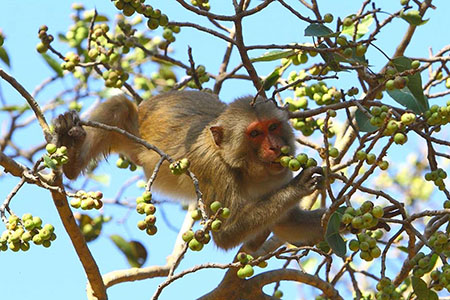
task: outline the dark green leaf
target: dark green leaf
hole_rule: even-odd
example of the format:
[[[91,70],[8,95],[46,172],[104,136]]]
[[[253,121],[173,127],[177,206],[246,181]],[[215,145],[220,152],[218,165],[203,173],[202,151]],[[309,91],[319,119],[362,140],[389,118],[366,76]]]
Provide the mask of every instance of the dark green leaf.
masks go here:
[[[438,300],[438,297],[436,293],[428,288],[427,285],[421,278],[413,276],[412,279],[412,284],[414,292],[416,295],[418,300]]]
[[[269,90],[272,86],[274,86],[280,77],[281,77],[280,70],[279,68],[275,68],[273,72],[266,77],[263,83],[263,87],[265,90]]]
[[[359,39],[366,34],[369,30],[370,25],[373,23],[373,17],[372,15],[368,15],[362,19],[359,23],[357,27],[356,39]],[[353,37],[355,29],[355,23],[351,24],[353,25],[347,26],[343,26],[342,34],[346,34],[352,37]],[[353,17],[355,15],[353,15],[349,17]]]
[[[412,284],[414,291],[418,298],[419,299],[425,300],[428,295],[428,288],[426,284],[421,278],[413,276],[412,279]]]
[[[56,73],[59,77],[63,77],[63,71],[60,64],[57,61],[47,54],[43,53],[44,54],[41,54],[44,59],[47,63]]]
[[[314,23],[315,24],[310,24],[305,30],[305,36],[327,37],[331,37],[339,35],[339,33],[336,33],[326,26],[322,24],[318,24]]]
[[[379,127],[374,126],[370,123],[370,119],[358,108],[356,112],[355,111],[355,116],[356,122],[360,131],[365,132],[373,132],[379,129],[377,128]]]
[[[427,99],[423,93],[422,82],[420,73],[416,73],[413,75],[408,76],[408,82],[407,87],[417,101],[418,105],[421,108],[417,111],[414,112],[418,113],[423,112],[430,108]],[[399,73],[411,69],[411,64],[412,60],[410,58],[402,56],[402,57],[393,58],[392,63]]]
[[[347,209],[347,206],[342,206],[340,207],[336,210],[336,214],[337,213],[339,214],[341,219],[342,219],[342,215],[344,214],[346,209]]]
[[[9,68],[10,66],[10,60],[8,55],[6,51],[3,47],[0,47],[0,58]]]
[[[48,155],[44,155],[43,158],[46,165],[52,169],[57,169],[57,166]]]
[[[397,70],[398,71],[400,72],[411,69],[411,64],[412,60],[407,57],[403,56],[399,57],[397,57],[393,59],[392,59],[391,63],[392,62]]]
[[[139,268],[140,267],[144,264],[147,258],[147,251],[146,249],[140,242],[136,241],[130,241],[129,243],[134,256],[130,257],[127,256],[128,263],[129,261],[130,266]]]
[[[387,92],[395,101],[407,108],[419,114],[426,111],[426,109],[412,93],[409,89],[410,88],[406,87],[400,90],[398,88]]]
[[[110,238],[114,243],[122,252],[126,257],[131,267],[139,267],[144,264],[147,257],[147,252],[144,246],[140,243],[136,241],[132,241],[128,242],[119,235],[111,235]]]
[[[423,20],[421,15],[420,17],[420,15],[419,11],[415,10],[410,10],[405,13],[403,11],[400,15],[400,17],[412,25],[419,26],[427,23],[429,19]]]
[[[405,253],[409,253],[408,248],[404,246],[400,246],[396,248],[399,249],[401,251]]]
[[[326,231],[325,239],[335,254],[341,257],[345,257],[346,253],[346,244],[342,237],[341,237],[339,232],[341,223],[342,212],[336,211],[331,216],[328,223]]]
[[[279,50],[275,51],[268,52],[259,57],[251,59],[252,62],[267,61],[272,61],[280,59],[289,57],[294,55],[297,53],[293,50],[283,51],[277,51]]]
[[[429,290],[429,296],[428,300],[439,300],[439,298],[436,292],[432,290]]]
[[[60,33],[58,35],[59,40],[65,42],[69,42],[69,41],[64,34]]]

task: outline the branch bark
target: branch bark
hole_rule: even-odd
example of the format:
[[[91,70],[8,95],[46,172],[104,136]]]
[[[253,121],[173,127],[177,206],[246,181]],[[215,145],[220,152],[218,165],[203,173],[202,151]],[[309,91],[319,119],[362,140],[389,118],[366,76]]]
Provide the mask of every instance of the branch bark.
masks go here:
[[[92,255],[80,230],[77,224],[70,208],[65,194],[55,190],[51,190],[51,193],[54,203],[64,227],[70,238],[76,252],[82,264],[88,279],[89,284],[92,288],[95,299],[102,300],[108,299],[106,292],[106,288],[103,282],[103,280],[96,262]],[[54,174],[54,184],[63,189],[61,174]]]

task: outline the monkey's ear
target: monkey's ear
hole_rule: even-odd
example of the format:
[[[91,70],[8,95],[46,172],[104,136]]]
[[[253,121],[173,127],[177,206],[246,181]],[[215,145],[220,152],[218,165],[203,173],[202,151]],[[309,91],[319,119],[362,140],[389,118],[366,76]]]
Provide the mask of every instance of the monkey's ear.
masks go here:
[[[212,126],[209,128],[215,143],[218,147],[220,147],[222,143],[223,139],[223,127],[219,126]]]

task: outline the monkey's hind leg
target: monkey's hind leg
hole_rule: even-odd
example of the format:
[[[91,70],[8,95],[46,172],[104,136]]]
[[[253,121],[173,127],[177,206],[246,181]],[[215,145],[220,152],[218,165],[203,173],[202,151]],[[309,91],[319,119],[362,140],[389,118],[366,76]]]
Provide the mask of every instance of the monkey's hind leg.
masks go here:
[[[273,233],[283,240],[297,246],[313,245],[323,240],[324,231],[321,225],[321,219],[326,209],[308,210],[303,210],[299,207],[296,206],[287,212],[287,214],[276,224],[272,228]]]
[[[65,145],[68,149],[69,162],[63,166],[63,170],[66,176],[70,179],[76,178],[87,166],[90,161],[97,158],[102,154],[106,155],[112,152],[117,152],[125,154],[137,164],[137,152],[140,147],[123,135],[115,132],[91,127],[81,126],[78,114],[74,111],[70,111],[59,116],[54,121],[55,131],[58,136],[58,146]],[[90,115],[89,120],[120,128],[125,130],[134,135],[139,136],[138,121],[136,106],[124,96],[116,96],[97,106]]]

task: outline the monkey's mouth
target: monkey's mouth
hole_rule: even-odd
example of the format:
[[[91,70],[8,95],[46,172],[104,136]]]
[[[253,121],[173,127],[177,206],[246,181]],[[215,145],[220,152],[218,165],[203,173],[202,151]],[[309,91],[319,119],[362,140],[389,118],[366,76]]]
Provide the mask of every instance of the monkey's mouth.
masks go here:
[[[279,158],[278,158],[275,160],[270,162],[268,166],[269,166],[270,169],[280,171],[284,169],[284,168],[281,164]]]
[[[280,161],[283,156],[284,155],[281,155],[279,156],[275,159],[272,161],[271,160],[271,164],[280,165],[281,167],[281,163]]]

